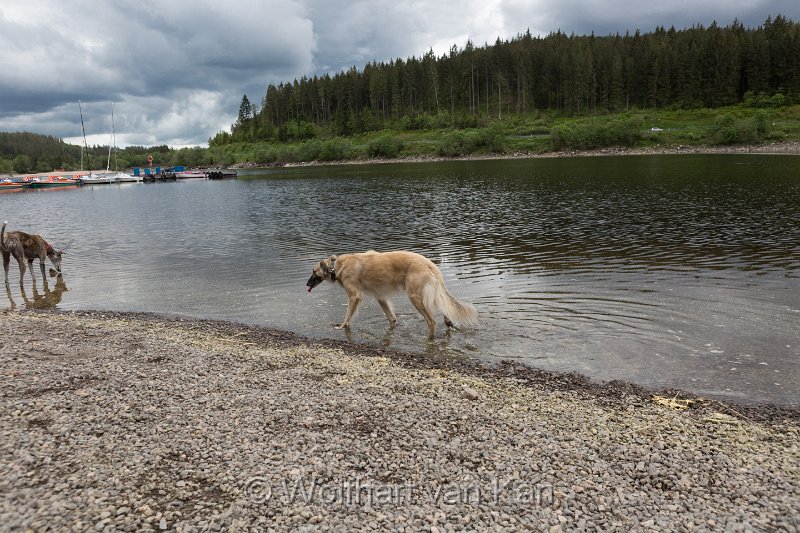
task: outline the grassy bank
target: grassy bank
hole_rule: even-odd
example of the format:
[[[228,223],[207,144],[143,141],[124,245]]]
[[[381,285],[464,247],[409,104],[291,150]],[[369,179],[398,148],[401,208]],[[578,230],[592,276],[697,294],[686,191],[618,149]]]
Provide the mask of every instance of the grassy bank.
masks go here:
[[[305,139],[283,142],[235,143],[212,147],[197,156],[206,160],[194,162],[199,166],[206,164],[233,165],[247,163],[262,165],[316,161],[330,161],[507,155],[512,154],[545,154],[553,152],[613,148],[639,149],[702,148],[719,148],[800,141],[800,105],[768,108],[741,105],[727,108],[680,110],[640,110],[623,113],[568,117],[545,113],[511,116],[500,119],[480,119],[462,127],[454,127],[450,121],[431,118],[412,125],[407,124],[350,137],[327,136],[321,131],[304,131]]]

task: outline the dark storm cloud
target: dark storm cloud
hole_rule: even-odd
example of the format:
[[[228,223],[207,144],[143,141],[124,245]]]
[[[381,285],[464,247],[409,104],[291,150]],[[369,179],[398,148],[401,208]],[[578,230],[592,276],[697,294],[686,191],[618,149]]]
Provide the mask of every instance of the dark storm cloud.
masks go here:
[[[77,100],[82,99],[88,135],[103,143],[110,126],[110,103],[116,102],[120,143],[146,144],[153,142],[180,144],[202,144],[214,133],[229,126],[242,94],[251,93],[259,101],[269,79],[286,79],[311,70],[315,43],[312,25],[300,3],[277,1],[198,2],[189,0],[165,2],[8,2],[0,10],[0,68],[4,73],[0,80],[0,130],[28,130],[69,138],[80,136]],[[54,116],[71,116],[73,122],[53,121]]]
[[[783,15],[797,20],[800,15],[800,2],[793,0],[674,0],[640,3],[617,1],[612,2],[592,0],[563,0],[532,3],[514,0],[503,2],[504,19],[508,20],[529,21],[532,33],[545,35],[558,29],[565,33],[605,35],[652,31],[657,27],[683,29],[699,24],[707,26],[714,22],[721,26],[730,25],[736,18],[747,27],[758,27],[770,16]]]
[[[730,24],[735,18],[752,27],[777,14],[800,20],[800,0],[666,0],[641,4],[628,1],[528,0],[390,0],[234,0],[226,3],[213,0],[111,0],[107,1],[5,0],[0,9],[0,131],[26,130],[58,136],[73,142],[81,141],[77,101],[81,99],[90,143],[108,143],[111,105],[114,101],[118,144],[167,144],[174,146],[206,144],[207,139],[234,122],[243,93],[258,105],[269,83],[290,82],[305,75],[332,73],[355,66],[360,69],[367,63],[421,55],[431,49],[439,56],[455,45],[462,49],[468,40],[479,46],[526,32],[542,36],[559,29],[568,33],[600,35],[652,30],[657,26],[683,28],[698,24]]]

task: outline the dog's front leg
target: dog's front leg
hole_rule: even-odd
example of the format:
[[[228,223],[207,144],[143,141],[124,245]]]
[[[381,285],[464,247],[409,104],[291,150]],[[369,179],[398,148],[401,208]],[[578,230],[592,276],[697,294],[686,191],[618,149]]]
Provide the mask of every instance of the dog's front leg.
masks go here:
[[[344,320],[340,325],[336,326],[336,329],[346,329],[350,327],[350,321],[355,313],[358,306],[361,300],[360,295],[356,292],[348,292],[348,308]]]

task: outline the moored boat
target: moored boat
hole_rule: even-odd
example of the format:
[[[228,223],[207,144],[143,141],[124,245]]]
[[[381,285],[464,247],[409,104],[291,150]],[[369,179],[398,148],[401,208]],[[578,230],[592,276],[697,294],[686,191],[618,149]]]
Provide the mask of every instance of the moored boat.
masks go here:
[[[130,174],[119,172],[117,173],[118,181],[122,183],[125,182],[141,182],[143,177],[139,176],[135,176]]]
[[[204,172],[198,171],[180,171],[175,173],[175,177],[178,179],[206,179],[208,175]]]
[[[48,177],[40,177],[29,182],[31,188],[52,188],[72,186],[78,185],[78,180],[71,178],[67,178],[60,176],[52,176]]]
[[[208,171],[207,175],[209,180],[232,179],[237,177],[237,172],[234,170],[218,170],[214,171]]]
[[[4,180],[0,181],[0,190],[12,190],[21,189],[25,187],[24,183],[20,181],[13,181],[9,179]]]
[[[91,173],[81,176],[77,181],[82,185],[105,184],[116,183],[116,180],[111,177],[113,176],[102,174]]]

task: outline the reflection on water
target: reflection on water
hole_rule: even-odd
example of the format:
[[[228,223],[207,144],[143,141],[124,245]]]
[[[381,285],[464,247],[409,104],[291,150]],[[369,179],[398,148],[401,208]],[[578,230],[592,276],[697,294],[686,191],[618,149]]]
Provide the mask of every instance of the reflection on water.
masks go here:
[[[56,309],[61,302],[63,293],[69,290],[68,289],[62,275],[55,275],[51,273],[51,277],[56,277],[55,285],[51,287],[46,277],[42,279],[42,290],[40,291],[36,280],[30,281],[31,285],[31,297],[29,297],[26,288],[26,284],[30,282],[27,278],[19,284],[19,291],[18,295],[25,309]],[[9,302],[9,308],[13,310],[18,308],[17,303],[11,289],[11,282],[5,284],[7,297]]]
[[[350,251],[408,249],[422,253],[440,265],[451,292],[478,307],[481,326],[447,335],[441,330],[434,344],[426,343],[424,322],[402,295],[395,299],[400,325],[390,331],[379,305],[366,301],[351,330],[352,340],[447,357],[472,356],[493,360],[512,358],[546,369],[583,372],[598,379],[626,379],[653,386],[669,385],[714,395],[797,404],[800,387],[800,226],[795,215],[800,207],[800,166],[792,156],[717,155],[466,162],[282,169],[254,172],[237,181],[118,185],[0,197],[0,208],[10,227],[33,228],[57,246],[72,250],[63,263],[71,288],[58,307],[156,311],[233,320],[282,328],[313,336],[343,338],[347,333],[332,329],[344,316],[346,297],[340,287],[325,283],[309,295],[303,289],[314,262],[330,254]],[[37,209],[45,195],[52,210]]]

